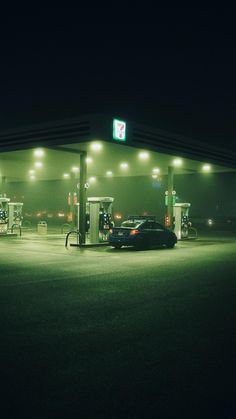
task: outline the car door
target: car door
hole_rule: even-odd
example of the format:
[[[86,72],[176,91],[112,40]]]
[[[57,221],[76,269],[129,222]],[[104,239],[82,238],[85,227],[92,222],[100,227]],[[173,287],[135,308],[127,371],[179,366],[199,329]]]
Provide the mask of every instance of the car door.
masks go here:
[[[145,245],[148,245],[152,243],[153,241],[153,230],[150,222],[146,221],[139,227],[139,230],[141,234],[142,243]]]
[[[164,227],[160,224],[155,222],[153,226],[153,231],[154,241],[156,245],[162,245],[166,243],[166,231]]]
[[[155,224],[152,220],[148,220],[141,226],[140,227],[140,231],[142,235],[142,238],[143,242],[147,245],[151,245],[155,244],[156,239],[155,236]]]

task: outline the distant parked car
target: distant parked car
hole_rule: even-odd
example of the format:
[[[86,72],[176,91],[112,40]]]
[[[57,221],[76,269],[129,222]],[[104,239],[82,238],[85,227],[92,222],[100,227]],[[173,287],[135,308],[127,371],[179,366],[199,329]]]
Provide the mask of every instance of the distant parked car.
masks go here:
[[[164,246],[168,248],[173,248],[177,242],[177,238],[175,234],[171,231],[167,229],[160,223],[156,222],[155,217],[151,216],[130,216],[126,221],[122,222],[121,227],[115,227],[111,229],[108,238],[109,244],[113,247],[118,249],[124,246],[132,246],[137,249],[146,248],[154,246]]]

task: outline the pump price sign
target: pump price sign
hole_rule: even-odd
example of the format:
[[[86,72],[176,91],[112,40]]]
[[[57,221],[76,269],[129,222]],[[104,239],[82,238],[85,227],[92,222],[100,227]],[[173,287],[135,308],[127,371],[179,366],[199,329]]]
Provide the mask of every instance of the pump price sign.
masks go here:
[[[117,119],[113,119],[113,139],[117,141],[126,141],[126,122]]]

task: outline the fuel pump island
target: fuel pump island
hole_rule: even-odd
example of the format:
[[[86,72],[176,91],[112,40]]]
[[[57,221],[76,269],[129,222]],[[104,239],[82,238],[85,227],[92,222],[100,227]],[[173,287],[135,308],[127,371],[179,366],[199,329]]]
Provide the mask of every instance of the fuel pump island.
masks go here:
[[[185,239],[196,239],[197,237],[197,230],[193,227],[191,222],[189,218],[189,211],[191,204],[189,203],[175,203],[173,210],[174,231],[176,235],[178,240]]]
[[[5,196],[0,196],[0,237],[3,236],[15,236],[17,235],[13,232],[14,228],[18,228],[21,236],[21,232],[22,220],[23,219],[22,215],[22,211],[23,203],[19,202],[10,202],[10,199]]]
[[[193,227],[191,222],[189,218],[189,210],[192,204],[188,203],[175,203],[175,191],[172,191],[172,194],[169,199],[168,192],[166,190],[165,197],[165,203],[166,207],[170,198],[172,202],[172,224],[171,221],[171,216],[167,213],[165,217],[165,227],[172,228],[177,237],[178,240],[191,238],[192,239],[197,239],[197,230]]]
[[[191,222],[189,218],[189,211],[191,204],[189,203],[176,203],[176,192],[174,189],[174,166],[168,166],[168,189],[165,193],[165,203],[166,209],[165,222],[165,226],[173,230],[176,235],[178,240],[185,239],[197,239],[197,230],[193,227]]]
[[[107,241],[107,237],[109,230],[113,225],[112,220],[112,207],[114,198],[110,197],[88,197],[87,201],[86,210],[87,230],[89,242],[90,244],[97,243]]]
[[[88,197],[86,204],[86,218],[85,222],[86,224],[85,229],[86,233],[85,242],[83,245],[93,245],[106,244],[109,230],[114,224],[112,220],[112,210],[114,199],[113,197]],[[77,234],[77,244],[71,244],[71,246],[81,246],[80,241],[80,234],[79,230],[80,222],[80,204],[76,202],[76,230],[73,230],[67,234],[66,245],[68,240],[69,235],[75,233]]]

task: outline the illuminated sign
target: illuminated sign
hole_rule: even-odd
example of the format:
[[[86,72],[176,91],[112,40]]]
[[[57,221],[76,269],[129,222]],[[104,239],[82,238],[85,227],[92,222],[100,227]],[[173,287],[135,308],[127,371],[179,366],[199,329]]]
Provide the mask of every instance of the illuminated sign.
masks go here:
[[[117,119],[113,119],[113,139],[119,141],[126,141],[126,122]]]

